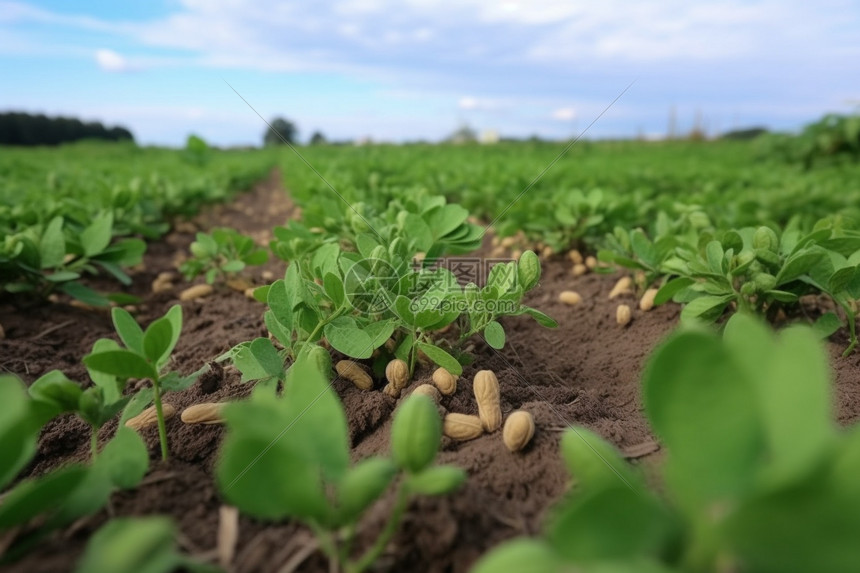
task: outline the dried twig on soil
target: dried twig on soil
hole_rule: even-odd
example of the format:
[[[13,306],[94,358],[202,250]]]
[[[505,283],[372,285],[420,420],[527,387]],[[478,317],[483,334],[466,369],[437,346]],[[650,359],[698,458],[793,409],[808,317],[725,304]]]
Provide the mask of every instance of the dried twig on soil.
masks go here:
[[[71,319],[58,324],[52,326],[46,329],[35,335],[28,340],[32,341],[37,340],[51,333],[62,329],[75,323],[76,321],[75,319]]]
[[[238,515],[238,509],[235,507],[222,505],[219,510],[219,521],[217,533],[217,555],[219,564],[225,569],[229,569],[235,557],[235,552],[239,534]]]
[[[622,449],[622,455],[628,459],[635,459],[644,457],[659,450],[660,446],[656,441],[650,440],[645,442],[631,446],[626,447]]]
[[[298,570],[299,566],[319,549],[319,542],[314,538],[307,536],[304,539],[304,543],[292,557],[282,565],[278,572],[279,573],[292,573]]]

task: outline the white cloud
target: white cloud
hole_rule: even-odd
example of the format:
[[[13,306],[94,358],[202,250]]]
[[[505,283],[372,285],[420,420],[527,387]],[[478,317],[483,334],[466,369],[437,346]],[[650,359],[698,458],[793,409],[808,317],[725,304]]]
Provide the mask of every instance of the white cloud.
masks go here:
[[[470,96],[464,96],[459,99],[458,104],[458,108],[462,110],[491,111],[497,111],[508,106],[507,102],[495,99],[481,98]]]
[[[821,110],[825,102],[852,96],[860,70],[860,44],[855,40],[860,23],[860,7],[849,0],[824,0],[817,4],[763,0],[704,0],[694,3],[681,0],[654,2],[543,0],[339,0],[304,3],[294,0],[173,0],[162,17],[138,21],[100,20],[95,13],[74,15],[71,8],[57,13],[26,3],[0,0],[0,39],[0,53],[49,55],[81,58],[81,54],[46,39],[45,29],[67,44],[78,38],[86,59],[95,56],[98,66],[109,73],[145,69],[155,79],[159,68],[254,70],[289,81],[305,81],[297,72],[310,72],[336,86],[351,82],[374,86],[381,95],[366,105],[384,118],[393,117],[393,109],[409,109],[389,129],[417,130],[458,120],[459,115],[491,117],[504,134],[513,127],[565,131],[575,117],[590,122],[633,78],[641,79],[594,129],[613,121],[632,134],[640,122],[664,125],[667,111],[672,105],[730,117],[736,111],[758,106],[773,118],[779,106]],[[426,125],[410,118],[426,113]]]
[[[96,51],[95,58],[98,65],[103,71],[110,72],[124,72],[129,71],[132,69],[128,61],[122,56],[116,52],[108,49],[101,49]]]
[[[488,0],[341,0],[315,3],[312,7],[295,1],[263,0],[253,3],[236,0],[182,0],[170,14],[158,19],[139,22],[106,22],[90,16],[59,15],[21,2],[0,2],[0,22],[32,22],[118,33],[153,47],[186,50],[196,53],[200,62],[222,67],[240,67],[264,70],[371,70],[397,76],[416,64],[448,69],[449,75],[467,64],[565,66],[573,62],[590,70],[622,65],[718,61],[735,62],[763,55],[788,62],[793,55],[804,54],[812,59],[839,48],[845,57],[860,55],[852,36],[860,16],[845,0],[827,0],[817,5],[762,0],[753,4],[743,0],[705,0],[695,3],[679,0],[631,4],[623,0],[586,3],[555,0],[508,1]]]
[[[577,115],[574,109],[570,107],[562,107],[554,110],[552,114],[552,118],[559,121],[571,121],[576,119]]]

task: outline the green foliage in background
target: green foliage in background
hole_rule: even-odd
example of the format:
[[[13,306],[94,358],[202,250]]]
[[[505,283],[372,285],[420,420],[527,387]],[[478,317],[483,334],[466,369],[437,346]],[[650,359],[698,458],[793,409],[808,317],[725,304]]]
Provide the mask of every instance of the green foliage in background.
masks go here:
[[[124,294],[102,295],[78,281],[87,274],[112,277],[126,287],[130,281],[125,269],[140,262],[145,248],[144,240],[156,239],[168,230],[168,217],[195,214],[203,205],[226,200],[261,178],[272,167],[273,155],[262,152],[232,152],[216,151],[189,140],[189,149],[184,153],[166,149],[140,148],[130,144],[104,144],[88,143],[36,149],[4,148],[0,154],[0,292],[44,297],[57,290],[91,305],[106,306],[111,302],[128,303],[133,300]]]

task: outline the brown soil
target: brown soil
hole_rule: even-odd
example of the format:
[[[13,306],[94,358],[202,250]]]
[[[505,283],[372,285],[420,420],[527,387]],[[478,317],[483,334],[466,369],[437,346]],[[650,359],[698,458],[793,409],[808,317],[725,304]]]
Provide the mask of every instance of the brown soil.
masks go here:
[[[462,444],[445,439],[439,461],[464,467],[470,477],[462,489],[447,498],[415,499],[395,538],[377,565],[379,571],[465,571],[488,549],[511,537],[538,532],[549,508],[572,482],[557,453],[561,433],[569,424],[587,426],[621,448],[634,463],[650,463],[658,450],[641,411],[638,382],[643,362],[654,347],[677,324],[678,308],[670,305],[641,313],[633,296],[609,302],[607,295],[617,277],[593,274],[573,278],[568,261],[558,258],[545,262],[542,282],[527,302],[559,320],[560,328],[548,331],[524,316],[503,320],[509,339],[503,351],[496,351],[476,338],[473,364],[466,369],[455,394],[442,400],[448,411],[476,413],[470,382],[477,369],[493,369],[500,380],[503,412],[521,408],[533,412],[538,429],[526,451],[512,455],[502,444],[500,431]],[[50,537],[36,550],[5,570],[12,572],[65,572],[81,553],[90,534],[112,516],[166,514],[178,522],[181,549],[201,559],[213,560],[221,501],[212,479],[222,426],[186,426],[175,417],[167,422],[172,459],[160,463],[155,428],[144,432],[153,463],[144,483],[134,490],[116,493],[107,508]],[[53,368],[61,369],[74,379],[87,379],[80,361],[97,338],[114,335],[108,314],[61,303],[21,307],[0,299],[0,320],[8,337],[0,342],[0,367],[30,382]],[[185,374],[195,370],[239,342],[265,334],[262,305],[226,288],[199,302],[182,302],[186,326],[176,352],[176,367]],[[270,524],[240,517],[240,536],[232,570],[240,573],[276,571],[312,544],[312,537],[297,523]],[[380,392],[363,392],[340,380],[335,385],[348,414],[354,459],[389,451],[388,437],[395,401]],[[247,233],[270,229],[295,213],[275,174],[231,205],[208,212],[196,220],[203,225],[229,225]],[[173,270],[175,253],[185,250],[194,236],[174,232],[163,241],[149,246],[144,269],[137,272],[130,292],[143,298],[136,315],[145,324],[163,313],[187,284],[178,279],[174,291],[152,295],[149,286],[159,272]],[[25,473],[32,476],[88,455],[88,434],[77,420],[66,416],[46,426],[35,461]],[[837,384],[837,414],[842,423],[854,422],[860,413],[860,355],[842,359],[843,336],[829,345]],[[249,391],[233,369],[215,369],[187,391],[166,396],[179,409],[195,403],[239,398]],[[372,508],[360,527],[358,548],[366,547],[385,522],[393,500],[386,498]],[[615,324],[615,308],[621,301],[633,307],[633,320],[626,328]],[[585,301],[574,308],[558,303],[558,294],[565,289],[577,290]],[[318,551],[300,564],[297,571],[328,571]],[[428,382],[431,370],[422,366],[412,384]],[[265,269],[279,276],[285,268],[280,261],[269,263]],[[260,268],[253,272],[254,283],[263,285]],[[112,434],[116,422],[103,429],[102,439]]]

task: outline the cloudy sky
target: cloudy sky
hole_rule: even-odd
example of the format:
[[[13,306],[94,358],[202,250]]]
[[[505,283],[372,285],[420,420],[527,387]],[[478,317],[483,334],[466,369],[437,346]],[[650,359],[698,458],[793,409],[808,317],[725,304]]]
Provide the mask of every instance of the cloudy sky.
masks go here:
[[[790,130],[828,111],[852,111],[860,99],[860,3],[848,0],[811,2],[716,0],[644,2],[557,0],[347,0],[328,2],[259,0],[47,1],[0,1],[0,109],[73,115],[127,125],[141,143],[178,144],[192,131],[217,144],[258,144],[266,125],[224,82],[228,82],[264,116],[284,115],[296,121],[304,138],[319,129],[330,138],[371,137],[384,140],[439,139],[462,123],[519,137],[534,133],[562,139],[584,128],[632,82],[636,82],[588,132],[595,137],[665,134],[671,109],[675,108],[679,129],[690,129],[698,112],[711,133],[756,123]]]

